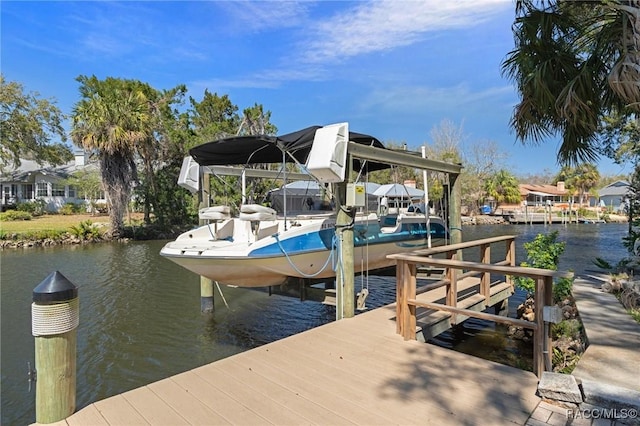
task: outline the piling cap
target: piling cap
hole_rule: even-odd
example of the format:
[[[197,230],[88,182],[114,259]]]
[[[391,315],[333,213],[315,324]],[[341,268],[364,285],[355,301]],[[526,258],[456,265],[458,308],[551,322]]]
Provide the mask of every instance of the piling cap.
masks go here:
[[[41,282],[33,291],[33,297],[32,301],[36,303],[45,304],[69,301],[76,298],[78,294],[78,288],[58,271],[54,271]]]

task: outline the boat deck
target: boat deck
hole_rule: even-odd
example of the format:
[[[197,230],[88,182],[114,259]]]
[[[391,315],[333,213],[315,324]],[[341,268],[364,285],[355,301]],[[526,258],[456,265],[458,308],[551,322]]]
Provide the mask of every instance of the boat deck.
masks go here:
[[[537,377],[532,373],[416,341],[405,341],[396,332],[394,304],[359,314],[353,318],[330,323],[307,331],[94,403],[82,409],[57,425],[102,425],[143,424],[162,425],[269,424],[280,425],[297,424],[363,425],[392,424],[421,425],[432,424],[447,425],[524,424],[540,400],[536,395]]]

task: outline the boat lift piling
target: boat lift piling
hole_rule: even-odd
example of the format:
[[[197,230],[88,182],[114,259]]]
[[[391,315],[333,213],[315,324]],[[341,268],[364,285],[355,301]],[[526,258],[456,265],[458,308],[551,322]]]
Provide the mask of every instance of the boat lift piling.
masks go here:
[[[201,309],[201,313],[211,313],[215,311],[214,302],[214,284],[212,280],[204,276],[200,276]],[[202,181],[201,190],[199,193],[199,209],[205,208],[210,206],[210,173],[200,173]],[[199,219],[199,225],[205,225],[208,221],[204,219]]]
[[[345,181],[337,184],[336,211],[337,215],[336,232],[339,244],[339,266],[336,276],[336,307],[336,319],[349,318],[355,316],[355,288],[353,230],[348,225],[352,223],[354,211],[345,206],[347,182],[349,182],[354,158],[388,164],[405,166],[445,173],[449,176],[451,195],[448,200],[448,228],[450,235],[450,244],[462,243],[461,194],[459,175],[463,165],[433,160],[405,152],[395,151],[373,147],[349,141],[347,145],[347,171]],[[457,258],[462,261],[462,254],[460,250]],[[425,205],[427,218],[430,210]]]

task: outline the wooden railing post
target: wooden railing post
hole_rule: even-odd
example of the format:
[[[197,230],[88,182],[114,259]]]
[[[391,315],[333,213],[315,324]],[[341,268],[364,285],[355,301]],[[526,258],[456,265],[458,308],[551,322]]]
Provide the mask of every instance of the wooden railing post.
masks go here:
[[[407,305],[406,300],[406,296],[404,290],[404,277],[405,265],[407,261],[398,259],[396,265],[396,330],[397,334],[404,336],[404,310]]]
[[[407,300],[416,300],[416,277],[417,269],[415,263],[406,263],[405,270],[405,281],[406,285],[405,290],[407,296]],[[407,304],[407,314],[408,319],[406,333],[406,340],[416,340],[416,329],[417,325],[416,310],[416,304]]]
[[[505,259],[510,266],[515,266],[516,261],[515,238],[510,239],[505,241],[506,247],[506,254]],[[505,276],[505,281],[509,283],[513,290],[515,286],[515,280],[513,276]]]
[[[457,281],[458,269],[450,267],[447,272],[447,276],[449,283],[445,286],[446,292],[445,300],[447,306],[457,307]],[[447,258],[450,260],[456,260],[456,251],[448,251],[447,254]],[[457,314],[451,314],[450,321],[452,325],[456,324]]]
[[[546,367],[544,371],[550,371],[552,368],[552,348],[551,327],[547,326],[542,329],[544,336],[544,362]],[[538,309],[536,306],[536,311],[542,313],[544,309],[544,306],[553,306],[553,278],[547,275],[544,279],[544,304],[543,308],[538,311]]]
[[[482,274],[481,282],[480,287],[480,292],[485,298],[485,303],[487,307],[490,302],[491,296],[490,292],[491,278],[491,273],[487,271]],[[491,253],[490,244],[481,244],[480,247],[481,253],[482,263],[489,264],[491,263]]]
[[[537,329],[534,333],[533,361],[534,371],[537,376],[541,377],[544,371],[545,361],[545,349],[546,337],[544,331],[544,322],[543,313],[545,286],[545,281],[544,277],[538,277],[536,280],[536,285],[534,297],[535,311],[535,321],[537,325]]]

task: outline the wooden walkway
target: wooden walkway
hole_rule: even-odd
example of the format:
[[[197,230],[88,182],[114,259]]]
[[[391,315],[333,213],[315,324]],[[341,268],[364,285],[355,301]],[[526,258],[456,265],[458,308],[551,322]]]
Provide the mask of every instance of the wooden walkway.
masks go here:
[[[298,425],[307,424],[330,425],[430,425],[523,425],[538,403],[536,375],[531,373],[416,341],[405,341],[396,332],[394,304],[322,326],[91,404],[56,425],[211,425],[226,424],[249,425]]]

